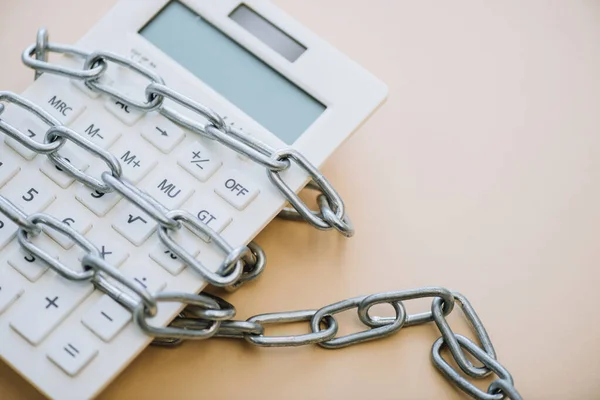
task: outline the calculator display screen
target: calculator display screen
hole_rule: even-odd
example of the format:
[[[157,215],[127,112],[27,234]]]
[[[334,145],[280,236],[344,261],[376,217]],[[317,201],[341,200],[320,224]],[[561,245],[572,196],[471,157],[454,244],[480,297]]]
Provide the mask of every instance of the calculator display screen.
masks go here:
[[[324,105],[209,23],[199,15],[178,1],[171,1],[150,21],[140,30],[140,34],[259,123],[288,144],[292,144],[326,109]]]

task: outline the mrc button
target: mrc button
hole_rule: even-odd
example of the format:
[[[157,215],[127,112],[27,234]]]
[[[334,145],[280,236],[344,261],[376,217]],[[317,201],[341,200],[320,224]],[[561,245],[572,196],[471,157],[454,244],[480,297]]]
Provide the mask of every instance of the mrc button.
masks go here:
[[[260,191],[255,182],[235,169],[223,175],[218,182],[216,187],[215,192],[233,206],[239,210],[243,210],[259,193]]]

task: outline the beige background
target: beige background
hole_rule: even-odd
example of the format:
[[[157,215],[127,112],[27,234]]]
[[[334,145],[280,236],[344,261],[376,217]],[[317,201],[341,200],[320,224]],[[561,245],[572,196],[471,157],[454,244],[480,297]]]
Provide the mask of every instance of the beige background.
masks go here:
[[[490,332],[500,360],[512,373],[525,399],[599,399],[600,325],[597,312],[600,245],[600,1],[424,1],[274,0],[278,5],[382,79],[390,86],[389,100],[323,167],[346,201],[358,232],[351,240],[290,222],[274,221],[257,239],[269,256],[269,266],[261,280],[227,298],[238,306],[242,319],[259,312],[316,307],[357,294],[427,285],[443,285],[463,292],[472,301]],[[278,398],[295,399],[364,398],[399,399],[462,399],[431,366],[429,351],[438,334],[434,325],[406,329],[392,338],[338,351],[327,351],[316,347],[285,349],[258,349],[243,342],[217,341],[190,343],[174,350],[150,347],[105,390],[100,398]],[[0,88],[21,92],[31,81],[32,73],[20,64],[20,51],[34,39],[37,27],[47,25],[54,41],[74,42],[116,2],[71,0],[53,1],[3,0],[0,9]],[[7,366],[0,363],[0,398],[36,398],[41,396]],[[360,328],[351,314],[344,314],[342,332]],[[466,334],[465,326],[457,313],[450,321]]]

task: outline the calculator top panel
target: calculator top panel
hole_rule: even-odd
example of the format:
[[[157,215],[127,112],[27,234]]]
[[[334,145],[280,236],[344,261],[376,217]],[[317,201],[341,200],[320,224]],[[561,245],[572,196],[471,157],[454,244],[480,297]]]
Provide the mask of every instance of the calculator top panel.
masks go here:
[[[330,155],[381,103],[387,95],[387,87],[374,76],[270,3],[263,0],[252,0],[241,2],[237,0],[184,0],[180,1],[158,0],[145,1],[143,8],[138,1],[120,1],[96,26],[94,26],[78,44],[89,50],[103,49],[125,55],[158,72],[169,86],[213,108],[220,114],[232,117],[242,129],[276,148],[291,146],[303,152],[311,162],[320,166]],[[322,111],[295,140],[283,140],[260,123],[249,114],[256,115],[233,101],[226,95],[191,72],[194,66],[186,68],[167,54],[170,48],[160,48],[162,38],[156,39],[161,34],[146,35],[147,28],[159,20],[166,20],[160,14],[167,9],[183,14],[194,13],[206,23],[258,59],[293,86],[295,92],[304,92],[309,101],[323,106]],[[254,14],[254,19],[261,19],[295,48],[291,49],[292,54],[274,50],[273,43],[258,31],[254,32],[236,17],[240,10]],[[197,56],[199,63],[224,62],[218,59],[223,52],[219,49],[208,49],[213,52],[213,58]],[[257,90],[257,103],[262,101]],[[246,98],[253,93],[245,93]]]

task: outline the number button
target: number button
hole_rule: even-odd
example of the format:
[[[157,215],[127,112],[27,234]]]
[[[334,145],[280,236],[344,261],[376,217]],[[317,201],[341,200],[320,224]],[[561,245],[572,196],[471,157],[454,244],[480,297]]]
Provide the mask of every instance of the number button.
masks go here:
[[[132,318],[131,313],[107,295],[102,295],[100,299],[86,313],[82,319],[82,323],[96,335],[104,341],[109,342],[127,325]]]
[[[108,113],[101,111],[87,111],[78,118],[75,121],[72,125],[72,129],[82,136],[86,138],[104,149],[109,147],[121,136],[119,124]],[[111,119],[114,123],[110,123]]]
[[[71,376],[76,376],[85,366],[91,362],[98,353],[96,345],[92,339],[87,337],[84,332],[71,332],[66,339],[61,335],[52,343],[48,347],[47,357],[55,364],[66,373]]]
[[[238,171],[231,171],[231,172],[221,177],[215,189],[215,192],[233,206],[239,210],[244,210],[249,203],[258,195],[260,191],[255,183]]]
[[[204,147],[200,142],[195,142],[191,145],[186,147],[178,154],[177,159],[178,164],[200,181],[203,182],[207,181],[216,171],[222,164],[222,162],[214,157],[211,152]]]
[[[8,259],[9,264],[31,282],[36,282],[49,268],[47,264],[39,260],[34,256],[19,246],[19,247]],[[53,258],[59,258],[53,254]]]
[[[92,227],[90,215],[82,206],[77,203],[71,203],[66,208],[65,203],[57,202],[50,207],[47,212],[54,217],[73,228],[76,231],[81,234],[87,233]],[[44,232],[65,249],[70,249],[75,244],[73,240],[53,229],[50,229],[44,226],[43,228]]]
[[[5,196],[22,210],[26,215],[42,211],[57,198],[53,192],[52,184],[42,176],[43,181],[40,180],[32,182],[31,177],[22,176],[21,179],[12,180],[4,187],[2,191]]]
[[[56,165],[47,157],[41,164],[40,171],[42,172],[62,188],[65,189],[69,187],[75,180],[72,176],[64,172],[62,168]],[[83,172],[88,169],[89,165],[72,151],[63,147],[58,153],[72,165],[79,170]]]
[[[22,117],[21,119],[13,118],[17,113],[6,116],[6,120],[17,129],[27,134],[28,137],[39,143],[43,143],[45,134],[49,127],[42,122],[43,121],[34,120],[28,117]],[[14,139],[10,137],[6,136],[5,143],[18,153],[20,155],[27,160],[33,160],[37,154]]]
[[[166,154],[170,153],[174,148],[185,136],[183,131],[179,126],[159,115],[146,117],[141,130],[141,136],[162,152]]]
[[[111,152],[116,156],[121,164],[123,171],[123,175],[129,180],[134,183],[139,182],[157,163],[156,151],[142,142],[132,142],[121,139],[111,148]]]
[[[78,189],[75,198],[79,201],[91,211],[99,217],[103,217],[119,202],[122,197],[117,192],[103,193],[89,188],[82,184]]]

